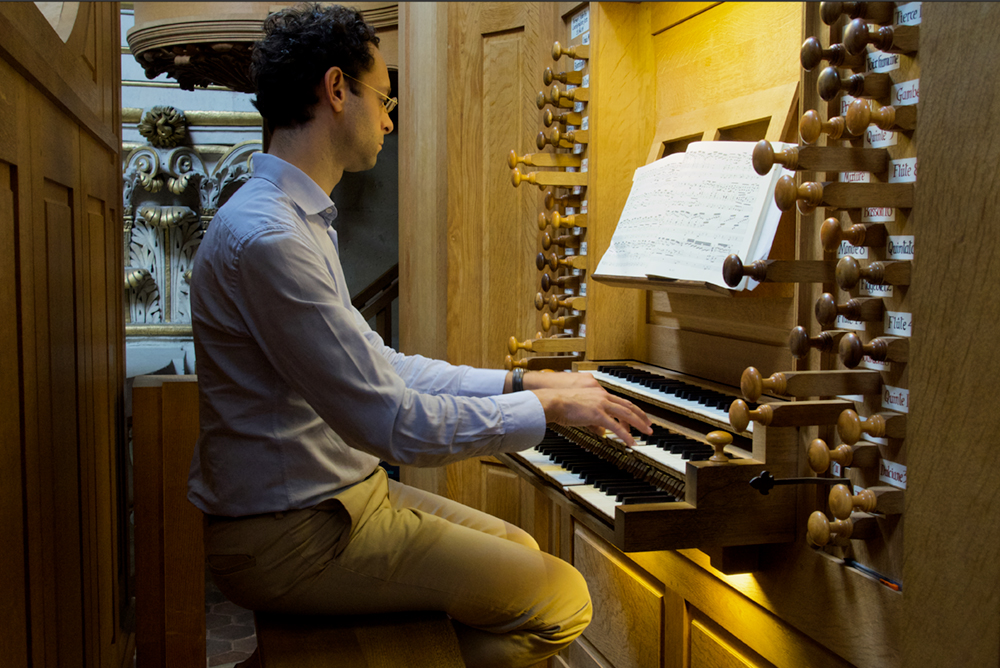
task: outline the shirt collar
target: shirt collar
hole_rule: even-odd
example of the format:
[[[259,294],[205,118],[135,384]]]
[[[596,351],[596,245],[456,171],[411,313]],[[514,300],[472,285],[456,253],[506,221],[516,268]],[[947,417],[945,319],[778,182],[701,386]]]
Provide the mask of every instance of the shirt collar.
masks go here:
[[[254,153],[251,157],[253,169],[253,177],[266,179],[284,192],[296,205],[300,207],[305,215],[317,215],[323,219],[327,226],[331,225],[337,214],[336,207],[328,195],[304,172],[297,167],[275,156],[263,153]]]

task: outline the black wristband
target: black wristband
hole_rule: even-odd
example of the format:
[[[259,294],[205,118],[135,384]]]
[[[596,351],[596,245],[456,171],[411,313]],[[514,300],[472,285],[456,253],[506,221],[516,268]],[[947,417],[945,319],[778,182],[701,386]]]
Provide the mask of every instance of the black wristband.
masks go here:
[[[524,369],[519,367],[513,369],[512,374],[512,392],[519,392],[524,390],[523,380],[524,374]]]

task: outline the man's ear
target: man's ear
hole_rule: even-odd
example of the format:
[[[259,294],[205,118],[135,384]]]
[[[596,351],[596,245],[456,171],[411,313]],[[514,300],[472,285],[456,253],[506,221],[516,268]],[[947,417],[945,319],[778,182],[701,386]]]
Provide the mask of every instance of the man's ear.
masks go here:
[[[331,67],[326,71],[323,81],[323,93],[326,99],[331,105],[334,111],[339,112],[343,110],[344,105],[347,92],[347,84],[344,75],[339,67]]]

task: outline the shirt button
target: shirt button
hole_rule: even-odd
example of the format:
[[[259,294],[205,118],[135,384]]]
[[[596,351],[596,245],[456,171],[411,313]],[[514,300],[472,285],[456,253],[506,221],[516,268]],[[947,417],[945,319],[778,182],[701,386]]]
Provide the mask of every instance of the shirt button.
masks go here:
[[[333,213],[333,209],[331,208],[327,208],[325,211],[326,214],[331,214]]]

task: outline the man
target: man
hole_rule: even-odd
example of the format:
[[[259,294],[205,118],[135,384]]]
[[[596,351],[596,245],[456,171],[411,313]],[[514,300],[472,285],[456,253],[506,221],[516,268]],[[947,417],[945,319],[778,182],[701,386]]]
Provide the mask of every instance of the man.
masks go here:
[[[252,71],[258,89],[256,104],[272,131],[268,153],[253,156],[254,175],[218,212],[202,242],[193,267],[192,308],[199,377],[201,432],[191,466],[188,498],[208,516],[205,552],[217,586],[234,602],[252,609],[333,614],[442,609],[452,618],[468,666],[531,666],[573,641],[591,620],[590,600],[584,580],[568,563],[541,552],[528,533],[483,513],[387,479],[378,461],[431,467],[474,456],[522,450],[539,443],[547,422],[611,430],[630,443],[629,425],[649,433],[649,420],[635,406],[604,391],[589,375],[526,373],[522,381],[501,370],[478,370],[400,354],[386,347],[351,305],[338,255],[334,205],[328,196],[345,172],[373,168],[385,134],[392,131],[389,75],[373,30],[354,9],[305,5],[271,15],[254,53]]]

